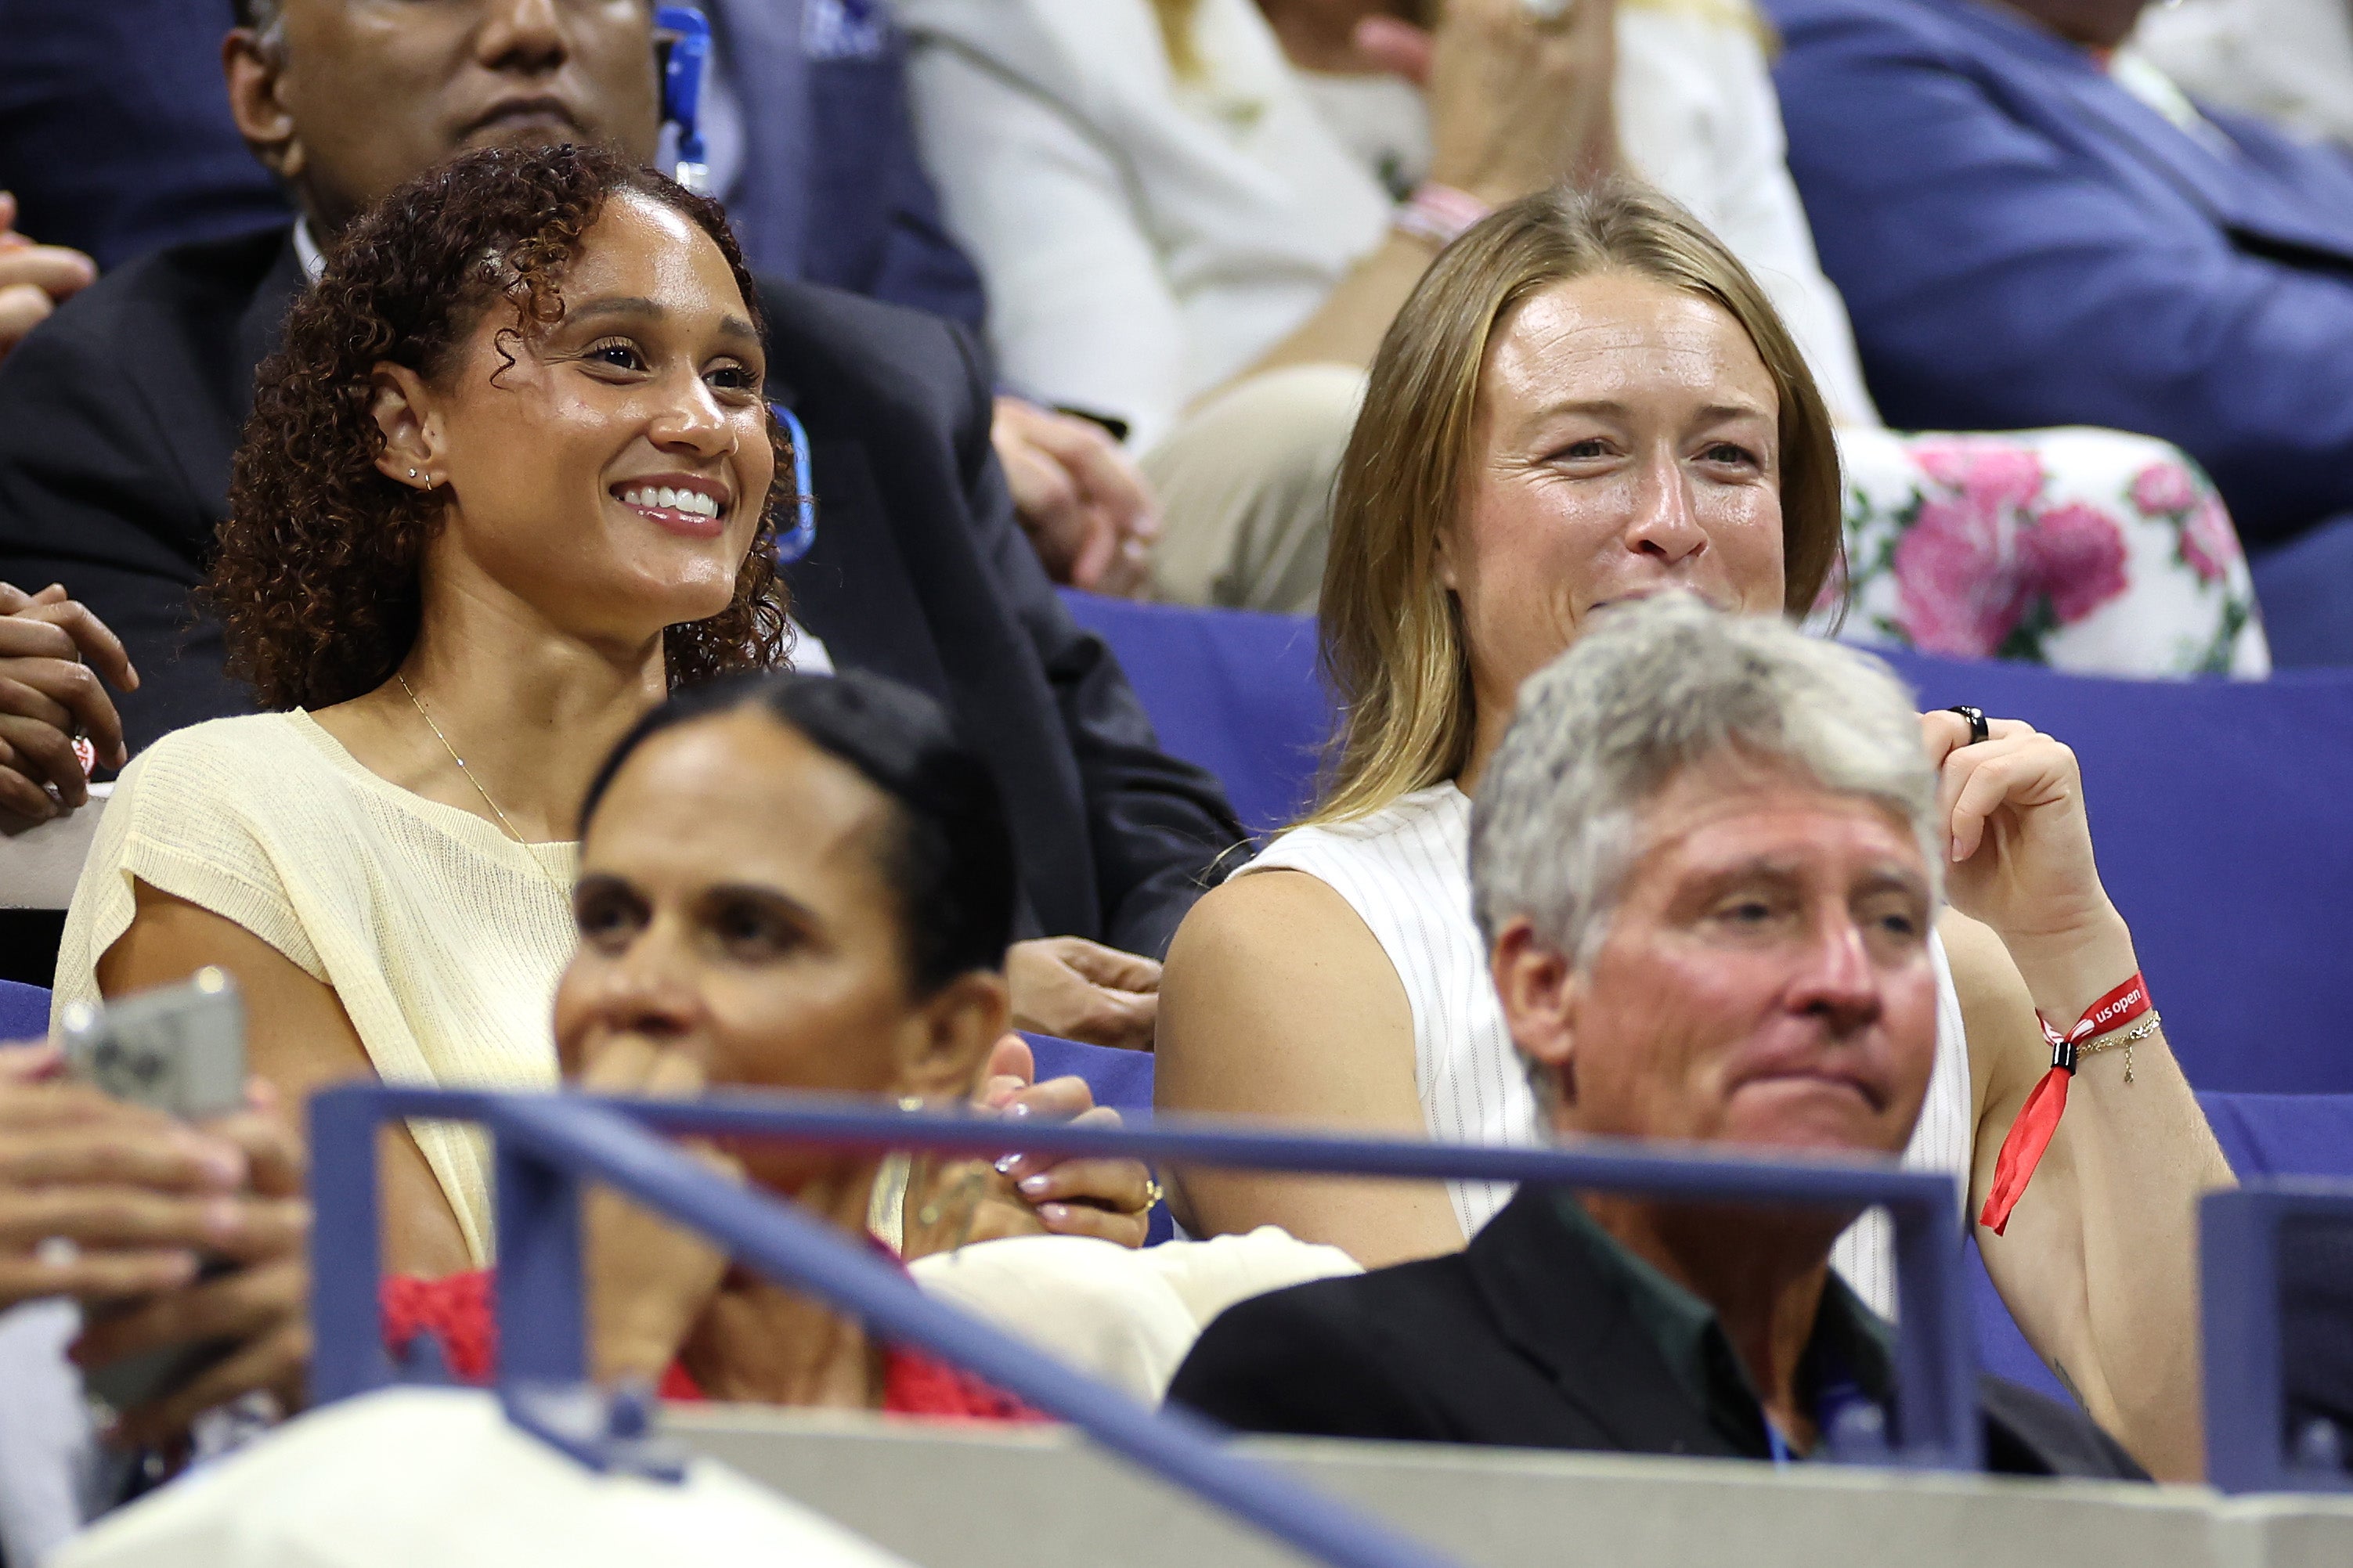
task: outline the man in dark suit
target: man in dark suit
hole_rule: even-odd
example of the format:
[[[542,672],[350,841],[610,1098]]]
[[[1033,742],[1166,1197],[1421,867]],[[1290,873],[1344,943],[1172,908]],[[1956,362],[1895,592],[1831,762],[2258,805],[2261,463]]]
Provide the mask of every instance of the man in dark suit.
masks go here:
[[[1763,0],[1785,43],[1776,67],[1792,167],[1826,270],[1844,295],[1873,394],[1890,423],[1914,428],[1995,430],[2081,423],[2141,432],[2176,442],[2211,473],[2248,544],[2273,657],[2279,664],[2353,664],[2353,164],[2335,147],[2302,142],[2256,120],[2201,110],[2124,45],[2147,0]]]
[[[0,193],[15,184],[25,232],[49,243],[14,245],[5,193],[0,195],[0,353],[101,267],[111,269],[169,245],[284,225],[294,209],[279,181],[249,155],[221,86],[220,37],[233,18],[275,23],[281,0],[22,0],[11,7],[10,47],[0,50]],[[882,0],[697,0],[712,26],[715,47],[701,105],[713,183],[756,276],[814,282],[982,328],[986,303],[977,272],[947,233],[916,149],[906,94],[904,45]],[[1119,592],[1137,580],[1157,514],[1139,472],[1102,427],[1007,395],[998,399],[992,432],[1024,526],[1060,581]]]
[[[1680,595],[1610,611],[1567,654],[1533,679],[1476,797],[1472,852],[1474,901],[1507,1023],[1559,1133],[1892,1155],[1906,1146],[1926,1098],[1936,1053],[1938,984],[1929,938],[1947,833],[1907,692],[1863,656],[1810,640],[1783,622],[1723,616]],[[1886,1408],[1894,1392],[1887,1327],[1829,1267],[1832,1246],[1852,1215],[1524,1188],[1461,1253],[1275,1292],[1229,1310],[1202,1335],[1172,1384],[1169,1397],[1245,1430],[1765,1459],[1808,1456],[1861,1404]],[[1997,1470],[2131,1477],[2138,1466],[2084,1415],[1990,1379],[1979,1392],[1989,1464]],[[2031,734],[2010,746],[2011,763],[2052,742]]]
[[[190,601],[225,510],[228,463],[250,405],[253,369],[270,350],[318,247],[379,194],[460,150],[488,144],[595,139],[649,157],[659,119],[648,10],[632,0],[574,5],[512,0],[441,6],[379,6],[346,0],[259,4],[227,48],[231,105],[248,143],[296,196],[302,224],[167,250],[102,279],[0,366],[0,579],[65,584],[123,638],[142,679],[121,704],[132,749],[169,729],[252,706],[223,672],[217,629],[190,623]],[[1137,701],[1103,644],[1072,626],[1021,534],[991,447],[989,378],[970,336],[936,319],[803,283],[763,279],[776,397],[807,428],[819,521],[814,547],[788,571],[797,620],[838,662],[899,678],[940,700],[997,770],[1014,818],[1023,872],[1022,935],[1059,941],[1026,950],[1014,976],[1025,1026],[1126,1044],[1147,1044],[1156,973],[1155,957],[1239,829],[1213,779],[1161,753]]]

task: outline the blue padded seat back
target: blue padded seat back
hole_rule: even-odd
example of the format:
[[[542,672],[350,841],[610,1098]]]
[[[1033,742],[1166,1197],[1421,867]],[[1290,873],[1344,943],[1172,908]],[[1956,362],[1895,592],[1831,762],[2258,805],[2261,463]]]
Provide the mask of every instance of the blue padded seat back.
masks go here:
[[[1321,748],[1331,729],[1332,706],[1317,677],[1314,623],[1303,617],[1141,604],[1068,592],[1064,597],[1076,620],[1110,644],[1168,752],[1207,768],[1222,781],[1240,819],[1254,834],[1266,835],[1293,820],[1310,802]]]
[[[0,1042],[45,1038],[47,1034],[52,994],[48,988],[0,979]]]

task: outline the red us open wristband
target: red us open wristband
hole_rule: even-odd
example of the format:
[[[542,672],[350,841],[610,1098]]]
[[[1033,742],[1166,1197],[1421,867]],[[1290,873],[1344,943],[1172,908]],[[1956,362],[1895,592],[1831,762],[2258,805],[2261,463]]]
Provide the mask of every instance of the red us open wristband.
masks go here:
[[[2070,1080],[2076,1068],[2082,1042],[2132,1023],[2152,1010],[2144,977],[2138,972],[2093,1003],[2068,1031],[2062,1035],[2038,1010],[2037,1018],[2052,1050],[2052,1065],[2029,1096],[2000,1150],[1994,1179],[1978,1223],[2001,1236],[2008,1221],[2054,1134],[2065,1108]]]

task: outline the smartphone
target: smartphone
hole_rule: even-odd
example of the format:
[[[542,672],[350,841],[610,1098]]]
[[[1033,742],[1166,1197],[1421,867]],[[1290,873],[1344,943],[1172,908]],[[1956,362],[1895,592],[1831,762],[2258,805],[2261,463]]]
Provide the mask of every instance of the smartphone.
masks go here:
[[[65,1009],[60,1021],[66,1071],[116,1099],[193,1121],[234,1111],[243,1106],[246,1078],[245,1012],[238,991],[225,972],[208,965],[185,984],[149,990],[105,1005],[77,1003]],[[119,1413],[131,1410],[185,1384],[235,1347],[232,1341],[166,1347],[90,1371],[84,1377],[85,1393]],[[234,1267],[225,1259],[207,1261],[199,1278],[215,1278]],[[92,1320],[127,1308],[93,1308]]]
[[[185,984],[141,992],[111,1004],[75,1003],[64,1010],[60,1024],[67,1072],[114,1098],[191,1121],[224,1114],[242,1106],[245,1088],[245,1014],[235,983],[220,969],[207,965]]]

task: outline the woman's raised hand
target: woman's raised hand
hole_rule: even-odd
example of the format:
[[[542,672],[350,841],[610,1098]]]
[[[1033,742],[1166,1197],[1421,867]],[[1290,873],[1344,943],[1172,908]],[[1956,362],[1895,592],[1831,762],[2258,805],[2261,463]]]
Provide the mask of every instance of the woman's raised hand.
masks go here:
[[[2091,1001],[2137,972],[2130,931],[2106,894],[2097,873],[2076,757],[2069,748],[2022,721],[1989,719],[1988,740],[1972,745],[1968,720],[1949,710],[1922,715],[1923,736],[1938,774],[1938,813],[1947,830],[1947,893],[1954,909],[1990,928],[2006,946],[2038,1007],[2063,1029]]]
[[[1042,1234],[1090,1237],[1136,1248],[1145,1241],[1152,1199],[1150,1171],[1134,1160],[1021,1154],[1008,1157],[993,1169],[983,1162],[957,1163],[932,1173],[933,1208],[957,1217],[955,1234],[920,1223],[920,1205],[912,1205],[906,1249],[910,1258],[970,1242]],[[1014,1119],[1118,1126],[1118,1111],[1093,1104],[1092,1091],[1083,1080],[1071,1076],[1036,1083],[1033,1054],[1018,1035],[1008,1035],[995,1048],[974,1100],[976,1110]],[[947,1195],[968,1184],[975,1195],[967,1201],[952,1203]]]
[[[1524,0],[1447,0],[1432,37],[1426,79],[1433,136],[1432,180],[1464,191],[1494,206],[1566,180],[1588,182],[1611,172],[1617,162],[1613,96],[1615,0],[1569,0],[1552,16],[1542,16]],[[1380,51],[1380,28],[1363,36],[1359,46]]]
[[[1989,719],[1988,741],[1971,745],[1968,719],[1949,710],[1922,715],[1924,738],[1938,774],[1938,816],[1947,823],[1947,894],[1956,908],[1992,928],[2006,939],[2050,939],[2080,932],[2116,918],[2095,868],[2077,761],[2070,748],[2020,721]]]
[[[135,690],[139,679],[120,640],[102,622],[55,584],[33,595],[0,582],[0,831],[13,832],[48,820],[63,808],[77,808],[87,802],[87,774],[73,746],[77,735],[88,737],[98,764],[119,769],[128,762],[120,718],[105,686]]]
[[[591,1191],[586,1205],[586,1245],[593,1363],[598,1380],[659,1383],[725,1278],[728,1257],[691,1231],[680,1228],[607,1188]],[[578,1080],[582,1089],[599,1094],[690,1100],[702,1094],[706,1079],[701,1065],[684,1051],[663,1051],[626,1034],[610,1040],[586,1062]],[[707,1143],[689,1141],[680,1147],[722,1174],[741,1182],[741,1166]]]

